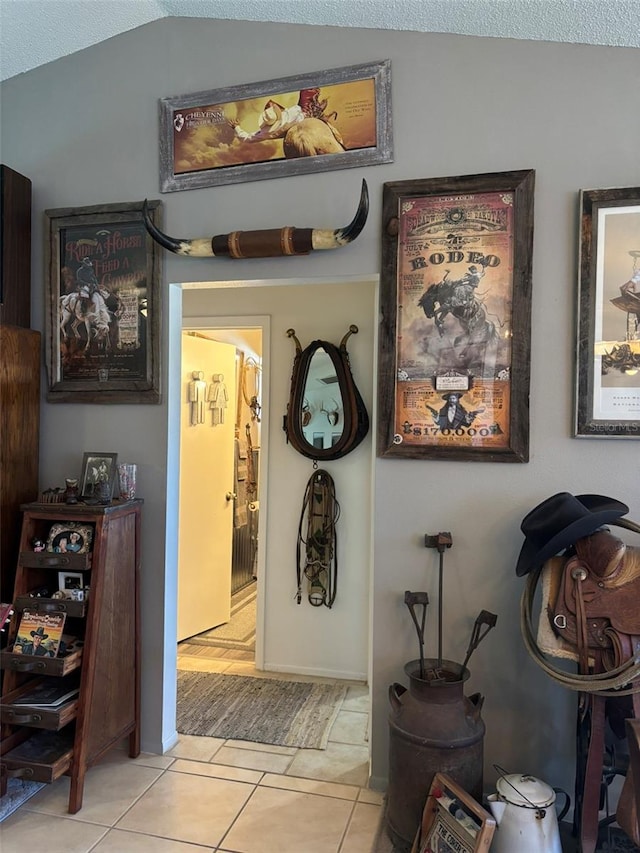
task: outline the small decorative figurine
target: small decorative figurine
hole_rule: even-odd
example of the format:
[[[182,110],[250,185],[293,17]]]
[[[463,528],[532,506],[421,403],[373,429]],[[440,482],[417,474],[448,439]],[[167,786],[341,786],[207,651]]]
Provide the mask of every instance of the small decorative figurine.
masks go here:
[[[65,494],[65,502],[70,505],[78,503],[79,487],[77,478],[68,478],[64,480],[66,485]]]

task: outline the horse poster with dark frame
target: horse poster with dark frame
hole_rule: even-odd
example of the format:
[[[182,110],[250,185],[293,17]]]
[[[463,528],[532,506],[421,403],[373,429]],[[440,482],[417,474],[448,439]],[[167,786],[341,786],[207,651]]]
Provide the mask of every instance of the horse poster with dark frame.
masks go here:
[[[522,172],[400,182],[384,185],[383,274],[381,297],[383,320],[380,341],[380,411],[386,413],[380,422],[379,453],[385,455],[489,461],[528,461],[528,414],[530,283],[532,228],[533,171]]]
[[[48,401],[54,402],[159,402],[159,250],[147,233],[142,216],[142,202],[44,211],[48,227],[48,281],[49,312],[47,327],[47,364],[49,375]],[[157,219],[160,202],[147,203],[151,217]]]
[[[21,615],[12,651],[16,654],[22,654],[37,657],[53,658],[57,656],[60,647],[60,643],[66,618],[66,613],[44,613],[25,610]]]

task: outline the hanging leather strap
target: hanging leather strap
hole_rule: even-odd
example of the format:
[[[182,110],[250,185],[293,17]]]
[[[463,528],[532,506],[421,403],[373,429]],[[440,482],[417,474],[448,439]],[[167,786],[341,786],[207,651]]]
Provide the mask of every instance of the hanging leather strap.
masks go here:
[[[334,603],[337,590],[338,559],[337,551],[336,525],[340,512],[340,508],[335,496],[335,485],[330,475],[325,470],[317,469],[309,480],[305,492],[299,525],[296,552],[297,588],[297,603],[301,604],[303,576],[307,578],[309,585],[308,600],[314,606],[326,606],[330,608]]]

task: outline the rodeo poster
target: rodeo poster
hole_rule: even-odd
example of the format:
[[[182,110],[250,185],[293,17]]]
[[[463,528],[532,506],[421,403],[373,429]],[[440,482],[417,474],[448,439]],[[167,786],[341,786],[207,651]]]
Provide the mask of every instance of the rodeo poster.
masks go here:
[[[160,305],[158,296],[160,267],[159,253],[146,231],[140,203],[119,203],[81,208],[63,208],[46,211],[48,268],[46,284],[49,306],[46,355],[49,378],[48,400],[52,402],[159,402],[159,342]],[[160,201],[148,202],[151,217],[159,218]]]
[[[498,451],[508,448],[511,399],[512,328],[512,288],[514,241],[514,201],[512,192],[479,192],[403,199],[400,206],[397,267],[397,334],[394,444],[442,448],[479,448]]]

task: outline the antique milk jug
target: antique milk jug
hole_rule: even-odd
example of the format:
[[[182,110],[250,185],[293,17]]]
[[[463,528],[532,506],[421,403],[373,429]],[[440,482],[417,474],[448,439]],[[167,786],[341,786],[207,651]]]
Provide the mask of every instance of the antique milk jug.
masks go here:
[[[565,815],[569,807],[569,798],[566,792],[551,787],[544,782],[530,775],[511,774],[500,777],[496,784],[497,792],[488,797],[488,805],[496,820],[497,825],[491,848],[492,853],[562,853],[558,821]],[[566,802],[559,817],[555,810],[556,792],[562,793],[566,798]]]
[[[469,671],[454,661],[425,659],[424,672],[437,670],[443,677],[434,679],[420,678],[420,660],[409,661],[403,668],[410,682],[409,690],[396,682],[389,687],[390,713],[389,773],[387,799],[387,831],[395,846],[402,850],[410,850],[419,825],[431,783],[436,772],[446,773],[480,802],[482,794],[483,772],[483,742],[485,727],[480,715],[483,700],[478,693],[466,698],[463,692],[463,684],[470,676]]]

